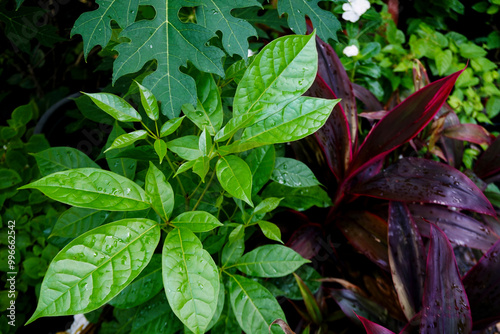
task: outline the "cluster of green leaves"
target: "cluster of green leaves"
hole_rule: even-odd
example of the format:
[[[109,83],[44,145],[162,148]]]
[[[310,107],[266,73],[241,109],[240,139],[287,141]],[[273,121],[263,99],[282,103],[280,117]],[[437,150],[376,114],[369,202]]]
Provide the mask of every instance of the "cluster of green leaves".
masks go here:
[[[33,301],[50,262],[65,242],[64,238],[49,238],[50,231],[64,207],[60,204],[49,199],[37,190],[17,190],[18,187],[40,177],[40,174],[33,155],[50,147],[43,135],[33,133],[33,129],[29,124],[38,118],[38,109],[35,102],[15,108],[7,122],[7,126],[0,126],[0,225],[1,229],[0,240],[0,256],[2,260],[0,271],[2,281],[6,283],[7,272],[16,272],[16,309],[21,310],[32,311]],[[24,322],[27,314],[20,312],[16,314],[17,328],[7,324],[6,309],[10,304],[12,297],[9,285],[4,285],[0,291],[0,306],[2,313],[0,328],[1,333],[12,333]]]
[[[306,36],[294,35],[277,39],[267,45],[246,68],[244,59],[227,68],[225,80],[191,68],[189,72],[197,83],[197,105],[183,104],[184,116],[167,119],[160,111],[161,107],[151,91],[136,81],[129,90],[129,97],[138,104],[137,110],[123,98],[109,93],[84,94],[116,122],[103,151],[111,171],[101,169],[82,153],[70,148],[51,148],[35,155],[44,177],[21,188],[38,189],[50,198],[73,206],[61,215],[51,234],[74,238],[52,261],[43,281],[37,309],[28,323],[40,317],[90,312],[107,303],[115,306],[116,321],[103,327],[112,330],[174,333],[184,326],[191,332],[202,333],[212,328],[217,332],[235,332],[241,328],[247,333],[266,333],[272,322],[285,316],[274,295],[255,278],[276,279],[282,277],[276,284],[266,283],[276,295],[286,294],[279,286],[290,285],[290,275],[308,261],[290,248],[274,243],[258,247],[245,253],[245,242],[252,234],[259,233],[271,241],[282,243],[280,228],[267,220],[278,206],[303,210],[315,205],[323,207],[330,205],[330,199],[308,167],[299,161],[285,157],[275,145],[305,138],[322,126],[339,100],[329,100],[302,96],[314,81],[317,70],[316,34]],[[302,270],[305,279],[316,276],[310,267]],[[156,252],[161,239],[164,245]]]

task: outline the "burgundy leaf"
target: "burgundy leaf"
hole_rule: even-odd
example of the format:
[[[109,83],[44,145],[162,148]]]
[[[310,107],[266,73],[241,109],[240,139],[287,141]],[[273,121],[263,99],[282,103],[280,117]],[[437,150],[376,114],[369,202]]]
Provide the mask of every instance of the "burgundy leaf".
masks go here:
[[[495,176],[495,175],[500,173],[500,135],[496,139],[489,147],[479,158],[475,164],[474,171],[478,176],[484,180]]]
[[[376,161],[381,159],[393,150],[407,142],[418,134],[432,119],[446,100],[456,80],[463,70],[428,85],[411,95],[393,109],[370,131],[354,158],[350,171],[351,175],[356,174],[359,170]]]
[[[439,228],[432,226],[430,232],[430,243],[427,264],[427,273],[423,301],[423,310],[420,328],[420,333],[424,334],[428,333],[432,334],[453,333],[471,333],[472,321],[468,300],[462,284],[452,248],[446,236]]]
[[[404,327],[399,334],[414,334],[419,333],[420,326],[422,315],[422,311],[418,313],[404,326]]]
[[[452,126],[444,128],[443,135],[449,138],[475,143],[480,145],[483,144],[491,144],[492,140],[489,133],[486,129],[479,125],[475,124],[460,124]]]
[[[455,244],[483,250],[487,250],[500,238],[495,232],[486,225],[471,217],[456,211],[437,205],[422,205],[414,204],[409,206],[410,211],[414,218],[421,234],[428,238],[430,234],[430,223],[437,225],[447,236],[450,241]]]
[[[314,134],[322,150],[325,154],[330,169],[337,179],[337,181],[343,179],[344,175],[352,156],[352,148],[350,138],[350,134],[346,117],[343,109],[340,103],[337,103],[323,127]],[[307,96],[318,97],[329,99],[335,99],[336,95],[318,74],[312,85],[306,93]]]
[[[311,259],[316,256],[321,249],[325,247],[330,247],[327,243],[323,241],[323,234],[322,230],[320,226],[315,224],[308,224],[295,231],[288,242],[287,241],[287,246],[294,250],[306,259]]]
[[[474,322],[474,328],[484,328],[495,322],[500,320],[500,241],[498,241],[462,279],[469,301]]]
[[[354,96],[362,102],[365,106],[365,110],[372,111],[381,111],[384,109],[382,105],[378,100],[369,90],[362,86],[355,83],[352,83],[353,93],[354,91]]]
[[[371,120],[379,120],[386,116],[389,112],[390,111],[382,110],[378,110],[380,111],[364,112],[360,113],[359,116]]]
[[[356,194],[398,201],[431,203],[460,208],[495,216],[496,214],[491,204],[480,190],[466,175],[446,164],[430,160],[415,158],[403,158],[392,165],[367,182],[354,186],[350,192]]]
[[[388,272],[389,266],[388,251],[386,242],[387,234],[387,225],[385,221],[379,217],[366,211],[362,211],[360,212],[352,212],[345,216],[338,218],[336,222],[337,225],[344,235],[355,248],[366,256],[373,262]]]
[[[389,207],[388,241],[389,247],[389,258],[394,285],[403,311],[409,321],[421,308],[425,277],[426,263],[426,253],[417,227],[407,207],[404,203],[391,201]]]
[[[367,334],[393,334],[395,333],[391,331],[386,328],[371,321],[363,317],[356,314],[358,318],[362,323],[365,329]]]
[[[444,154],[449,165],[459,168],[462,164],[463,148],[463,142],[445,137],[441,136],[438,142]],[[446,102],[441,109],[440,113],[446,113],[444,124],[445,128],[460,124],[460,120],[456,114]]]
[[[482,215],[482,218],[484,222],[488,227],[489,229],[493,231],[498,235],[500,236],[500,223],[499,216],[495,217],[484,215]]]

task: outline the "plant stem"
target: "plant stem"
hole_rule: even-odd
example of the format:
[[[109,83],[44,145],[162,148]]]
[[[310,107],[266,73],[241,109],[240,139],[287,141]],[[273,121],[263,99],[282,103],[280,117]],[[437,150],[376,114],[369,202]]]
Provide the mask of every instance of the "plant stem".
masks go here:
[[[176,178],[179,184],[181,191],[183,195],[186,199],[186,201],[189,201],[189,199],[185,190],[179,177],[179,176],[174,177]],[[165,156],[168,163],[170,167],[174,173],[175,175],[176,171],[175,168],[169,158],[167,153]],[[188,202],[187,205],[186,203],[187,207],[188,207]]]
[[[206,193],[211,184],[215,174],[215,170],[214,170],[207,185],[196,203],[192,210],[194,212],[200,203],[202,199]]]

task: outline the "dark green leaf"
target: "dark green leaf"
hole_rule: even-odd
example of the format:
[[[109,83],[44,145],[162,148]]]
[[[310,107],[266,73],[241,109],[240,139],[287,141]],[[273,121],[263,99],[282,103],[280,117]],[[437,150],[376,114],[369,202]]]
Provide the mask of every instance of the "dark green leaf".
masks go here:
[[[252,175],[252,195],[257,194],[268,181],[269,181],[275,165],[275,150],[274,145],[266,145],[268,146],[263,146],[253,149],[250,153],[245,159],[245,161],[248,165],[251,171]]]
[[[240,158],[233,155],[221,157],[217,163],[216,167],[217,177],[222,186],[228,193],[237,198],[243,200],[251,206],[254,207],[251,198],[252,176],[251,172],[247,164]]]
[[[244,240],[243,238],[238,238],[240,239],[237,239],[233,242],[226,243],[222,251],[221,258],[222,267],[230,266],[234,263],[243,255],[245,247]]]
[[[324,207],[331,206],[331,200],[326,192],[320,187],[316,186],[305,188],[293,188],[279,184],[280,183],[273,182],[265,188],[262,194],[263,197],[278,197],[283,198],[279,205],[299,211],[303,211],[308,209],[313,206]]]
[[[171,134],[177,130],[181,124],[185,116],[181,117],[177,117],[169,120],[165,123],[163,125],[161,128],[160,133],[160,137],[162,137],[162,138]]]
[[[118,155],[128,148],[119,148],[112,151],[105,153],[106,160],[111,171],[118,174],[126,177],[132,180],[134,178],[137,164],[136,160],[132,158],[117,158]],[[104,148],[105,149],[110,146],[115,139],[119,136],[126,133],[116,122],[110,134]]]
[[[69,147],[53,147],[55,148],[50,148],[38,153],[33,154],[37,162],[41,174],[43,177],[52,173],[71,169],[88,167],[97,168],[100,167],[84,153],[76,149]]]
[[[141,99],[141,103],[145,111],[149,118],[155,121],[158,120],[159,116],[159,110],[157,101],[155,97],[150,90],[140,84],[136,81],[134,81],[138,87]]]
[[[9,169],[1,168],[0,171],[0,189],[5,189],[15,185],[21,182],[22,182],[22,180],[18,173],[16,171]]]
[[[51,232],[51,236],[57,236],[69,238],[74,238],[88,231],[101,225],[109,215],[109,212],[83,208],[74,207],[70,208],[60,215]]]
[[[120,148],[126,147],[131,145],[138,140],[139,140],[143,139],[147,137],[147,131],[143,130],[138,130],[130,133],[127,133],[119,136],[115,139],[114,140],[111,146],[109,147],[104,151],[105,153],[111,149]]]
[[[97,106],[117,120],[124,122],[138,122],[142,120],[142,119],[138,112],[127,102],[123,99],[115,95],[107,93],[93,93],[95,94],[82,93],[84,94],[92,99],[92,100]]]
[[[292,187],[309,187],[319,185],[319,181],[318,181],[309,167],[300,161],[291,158],[279,157],[276,161],[275,167],[272,174],[271,179],[281,184]]]

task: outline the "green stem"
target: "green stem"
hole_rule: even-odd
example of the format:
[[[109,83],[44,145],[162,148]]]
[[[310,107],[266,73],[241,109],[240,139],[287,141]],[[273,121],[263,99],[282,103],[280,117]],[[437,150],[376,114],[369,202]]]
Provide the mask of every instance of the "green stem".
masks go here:
[[[193,211],[197,210],[196,209],[200,203],[202,199],[208,190],[212,182],[216,172],[214,170],[207,185],[196,203],[192,210]]]
[[[158,137],[141,121],[140,124],[141,122],[141,124],[153,138],[157,139]]]
[[[179,184],[181,191],[183,195],[186,199],[187,203],[187,208],[188,206],[188,202],[189,200],[186,192],[179,177],[179,176],[174,177],[176,178]],[[175,168],[169,158],[167,153],[165,156],[168,163],[170,167],[174,173],[175,175],[176,171]]]

